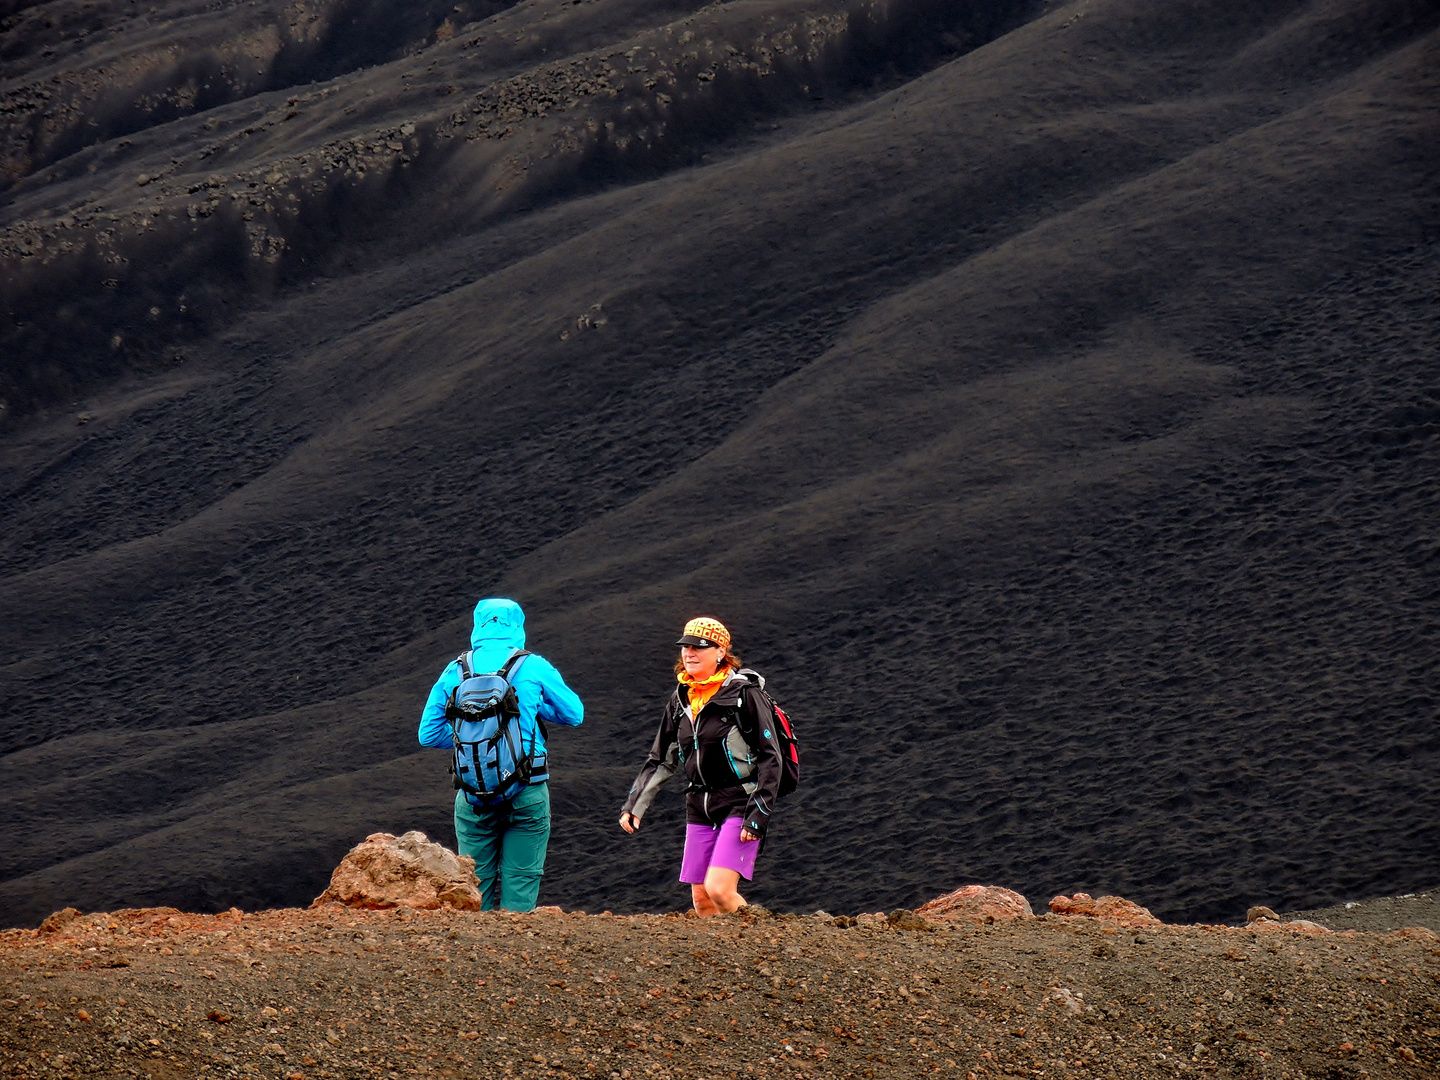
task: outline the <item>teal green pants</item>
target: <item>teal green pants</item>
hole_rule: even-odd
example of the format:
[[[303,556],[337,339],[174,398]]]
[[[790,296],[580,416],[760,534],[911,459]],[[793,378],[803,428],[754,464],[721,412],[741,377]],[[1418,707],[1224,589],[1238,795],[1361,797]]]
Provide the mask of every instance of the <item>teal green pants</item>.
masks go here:
[[[541,783],[526,787],[509,803],[493,808],[475,808],[466,800],[464,792],[457,792],[453,808],[458,853],[473,858],[482,893],[482,910],[492,910],[498,907],[508,911],[529,912],[536,906],[550,830],[550,803],[547,784]]]

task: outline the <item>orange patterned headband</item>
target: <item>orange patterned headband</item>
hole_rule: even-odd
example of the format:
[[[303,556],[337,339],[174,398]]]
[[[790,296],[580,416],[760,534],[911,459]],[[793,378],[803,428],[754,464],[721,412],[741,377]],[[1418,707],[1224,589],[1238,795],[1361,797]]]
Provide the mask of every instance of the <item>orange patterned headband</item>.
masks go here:
[[[700,639],[716,644],[723,650],[728,650],[731,639],[728,629],[719,621],[708,617],[700,617],[689,620],[685,625],[681,640],[676,644],[692,644],[696,642],[685,640],[689,638]]]

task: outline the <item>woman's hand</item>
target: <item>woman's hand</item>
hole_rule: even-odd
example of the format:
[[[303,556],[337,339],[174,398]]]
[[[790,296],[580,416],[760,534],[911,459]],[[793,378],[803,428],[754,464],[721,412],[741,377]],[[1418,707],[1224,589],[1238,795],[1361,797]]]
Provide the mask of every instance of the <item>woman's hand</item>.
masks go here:
[[[758,835],[750,831],[748,828],[742,827],[740,834],[740,840],[743,842],[757,842],[760,838]]]
[[[640,819],[628,812],[622,813],[619,819],[619,824],[622,829],[629,834],[633,834],[640,826]]]

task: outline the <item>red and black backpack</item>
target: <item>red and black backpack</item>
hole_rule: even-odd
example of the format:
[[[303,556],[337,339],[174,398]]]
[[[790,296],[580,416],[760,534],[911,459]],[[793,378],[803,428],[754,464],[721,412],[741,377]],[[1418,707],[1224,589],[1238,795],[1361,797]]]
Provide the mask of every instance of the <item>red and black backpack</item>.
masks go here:
[[[799,780],[799,763],[798,740],[788,716],[776,702],[765,694],[776,716],[777,732],[782,751],[783,772],[777,795],[782,798],[797,789]]]
[[[777,796],[784,797],[798,788],[800,767],[798,737],[788,716],[765,688],[765,679],[752,669],[744,668],[738,673],[745,676],[759,691],[774,713],[776,724],[776,732],[782,755],[782,774]]]

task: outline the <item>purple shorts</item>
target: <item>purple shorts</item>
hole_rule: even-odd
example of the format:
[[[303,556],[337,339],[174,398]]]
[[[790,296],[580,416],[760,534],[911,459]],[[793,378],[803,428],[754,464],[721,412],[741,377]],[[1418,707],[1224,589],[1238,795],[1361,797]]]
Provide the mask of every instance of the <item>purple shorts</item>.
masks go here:
[[[727,818],[719,827],[702,824],[686,824],[686,839],[679,880],[683,883],[703,884],[708,869],[714,866],[735,871],[748,881],[752,879],[756,854],[760,845],[758,841],[743,842],[740,838],[742,819],[738,817]]]

